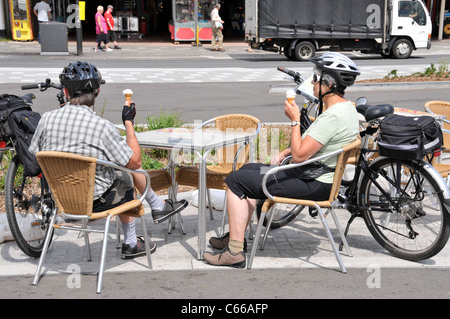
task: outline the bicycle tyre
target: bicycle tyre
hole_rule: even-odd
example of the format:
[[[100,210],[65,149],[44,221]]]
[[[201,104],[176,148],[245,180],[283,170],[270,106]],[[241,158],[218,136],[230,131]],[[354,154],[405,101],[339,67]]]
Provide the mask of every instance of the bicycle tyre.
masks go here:
[[[373,175],[384,190],[389,191],[390,196],[395,197],[395,205],[389,205],[387,199],[365,174],[362,179],[359,198],[360,204],[363,208],[362,215],[370,232],[378,243],[393,255],[399,258],[412,261],[424,260],[432,257],[441,251],[448,241],[450,232],[450,216],[443,207],[443,196],[437,183],[424,167],[416,162],[406,160],[402,161],[384,158],[370,165],[374,173]],[[389,177],[397,180],[399,187],[388,181]]]
[[[279,203],[275,203],[273,209],[274,217],[271,224],[270,229],[277,229],[282,227],[286,225],[298,216],[305,206],[300,205],[286,204]],[[261,209],[262,205],[258,206],[256,211],[258,219],[259,220],[261,213]],[[268,221],[269,217],[270,216],[266,215],[263,224],[266,228]]]
[[[23,189],[22,188],[23,177],[22,173],[23,169],[22,165],[19,161],[16,155],[11,161],[7,171],[5,183],[5,203],[8,222],[11,232],[19,248],[28,256],[37,258],[40,257],[43,247],[46,233],[49,228],[51,209],[53,202],[48,191],[48,187],[43,178],[39,177],[26,177]],[[42,213],[43,209],[46,212]],[[51,228],[52,233],[54,228]]]

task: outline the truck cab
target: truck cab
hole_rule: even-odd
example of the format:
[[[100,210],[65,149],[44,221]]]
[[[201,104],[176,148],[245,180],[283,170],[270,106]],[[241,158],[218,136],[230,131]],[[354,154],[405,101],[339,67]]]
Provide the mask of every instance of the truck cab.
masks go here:
[[[431,46],[432,23],[428,12],[422,1],[414,0],[400,0],[396,1],[392,1],[392,7],[390,11],[391,19],[390,29],[389,31],[391,48],[390,49],[390,53],[397,58],[408,58],[411,54],[413,50],[420,48],[425,48],[429,49]]]

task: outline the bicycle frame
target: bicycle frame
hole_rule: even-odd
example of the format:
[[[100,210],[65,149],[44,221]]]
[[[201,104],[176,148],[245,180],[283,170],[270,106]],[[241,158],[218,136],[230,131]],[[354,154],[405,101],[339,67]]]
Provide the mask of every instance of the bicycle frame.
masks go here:
[[[373,152],[379,152],[376,150],[372,150],[368,148],[369,137],[378,131],[378,127],[373,127],[378,125],[377,120],[373,121],[369,122],[367,128],[359,134],[362,136],[362,147],[355,167],[355,171],[353,181],[346,191],[345,197],[341,195],[338,198],[343,208],[348,210],[350,212],[351,216],[347,224],[344,234],[347,235],[350,225],[356,217],[361,217],[363,208],[358,202],[361,179],[363,175],[366,175],[376,187],[385,197],[390,206],[390,207],[395,206],[395,202],[391,195],[379,184],[374,176],[375,172],[370,168],[374,165],[386,157],[379,157],[370,162],[366,157],[365,154]],[[437,183],[440,191],[441,191],[445,201],[442,203],[446,210],[446,212],[450,214],[450,191],[445,181],[436,169],[428,162],[422,159],[418,161],[410,161],[417,163],[425,169],[433,178]],[[397,190],[401,189],[397,183],[399,182],[398,178],[393,179],[388,176],[384,176]],[[417,176],[413,173],[410,178],[409,183]],[[420,181],[416,181],[417,187],[421,187]],[[395,172],[397,177],[400,172]],[[399,162],[405,162],[405,160],[399,160]],[[342,242],[339,250],[342,250]]]

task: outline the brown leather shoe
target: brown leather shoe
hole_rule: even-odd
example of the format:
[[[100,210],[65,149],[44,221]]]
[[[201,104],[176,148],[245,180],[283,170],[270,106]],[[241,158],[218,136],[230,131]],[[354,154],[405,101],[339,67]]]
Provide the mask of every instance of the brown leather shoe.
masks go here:
[[[203,254],[203,258],[209,263],[213,265],[220,266],[227,266],[235,268],[244,268],[246,264],[246,254],[242,251],[234,255],[229,249],[227,245],[223,250],[218,251],[210,253],[211,252],[207,252]]]
[[[229,233],[230,232],[226,233],[221,237],[211,237],[209,240],[210,245],[215,249],[220,250],[224,249],[228,244],[229,242]],[[244,239],[244,251],[246,254],[247,250],[247,242],[245,238]]]

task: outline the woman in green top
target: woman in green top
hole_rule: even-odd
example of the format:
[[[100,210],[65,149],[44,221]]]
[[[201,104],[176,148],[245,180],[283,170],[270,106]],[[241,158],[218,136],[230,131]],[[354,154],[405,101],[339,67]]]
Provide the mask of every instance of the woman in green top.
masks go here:
[[[291,147],[283,151],[276,157],[272,159],[272,165],[279,165],[286,156],[292,155],[293,162],[299,163],[335,150],[354,141],[359,131],[358,115],[352,103],[344,99],[344,89],[353,84],[360,71],[350,58],[338,53],[325,53],[319,57],[309,60],[315,64],[313,81],[314,89],[314,94],[319,100],[320,107],[319,115],[305,133],[301,136],[299,123],[300,119],[300,109],[296,104],[285,101],[284,107],[285,113],[291,122]],[[204,254],[204,259],[208,262],[215,265],[223,265],[241,268],[245,267],[246,261],[244,250],[244,240],[245,232],[255,207],[257,199],[265,199],[266,197],[262,189],[262,182],[264,171],[268,169],[268,165],[257,163],[251,163],[243,166],[238,171],[232,172],[226,180],[227,186],[227,203],[230,232],[219,238],[215,237],[210,238],[210,244],[219,251]],[[328,172],[313,179],[299,178],[299,172],[294,169],[280,171],[269,178],[267,185],[268,191],[275,196],[317,200],[327,200],[330,194],[333,177],[333,172]],[[324,160],[323,164],[331,168],[335,168],[337,156]]]

